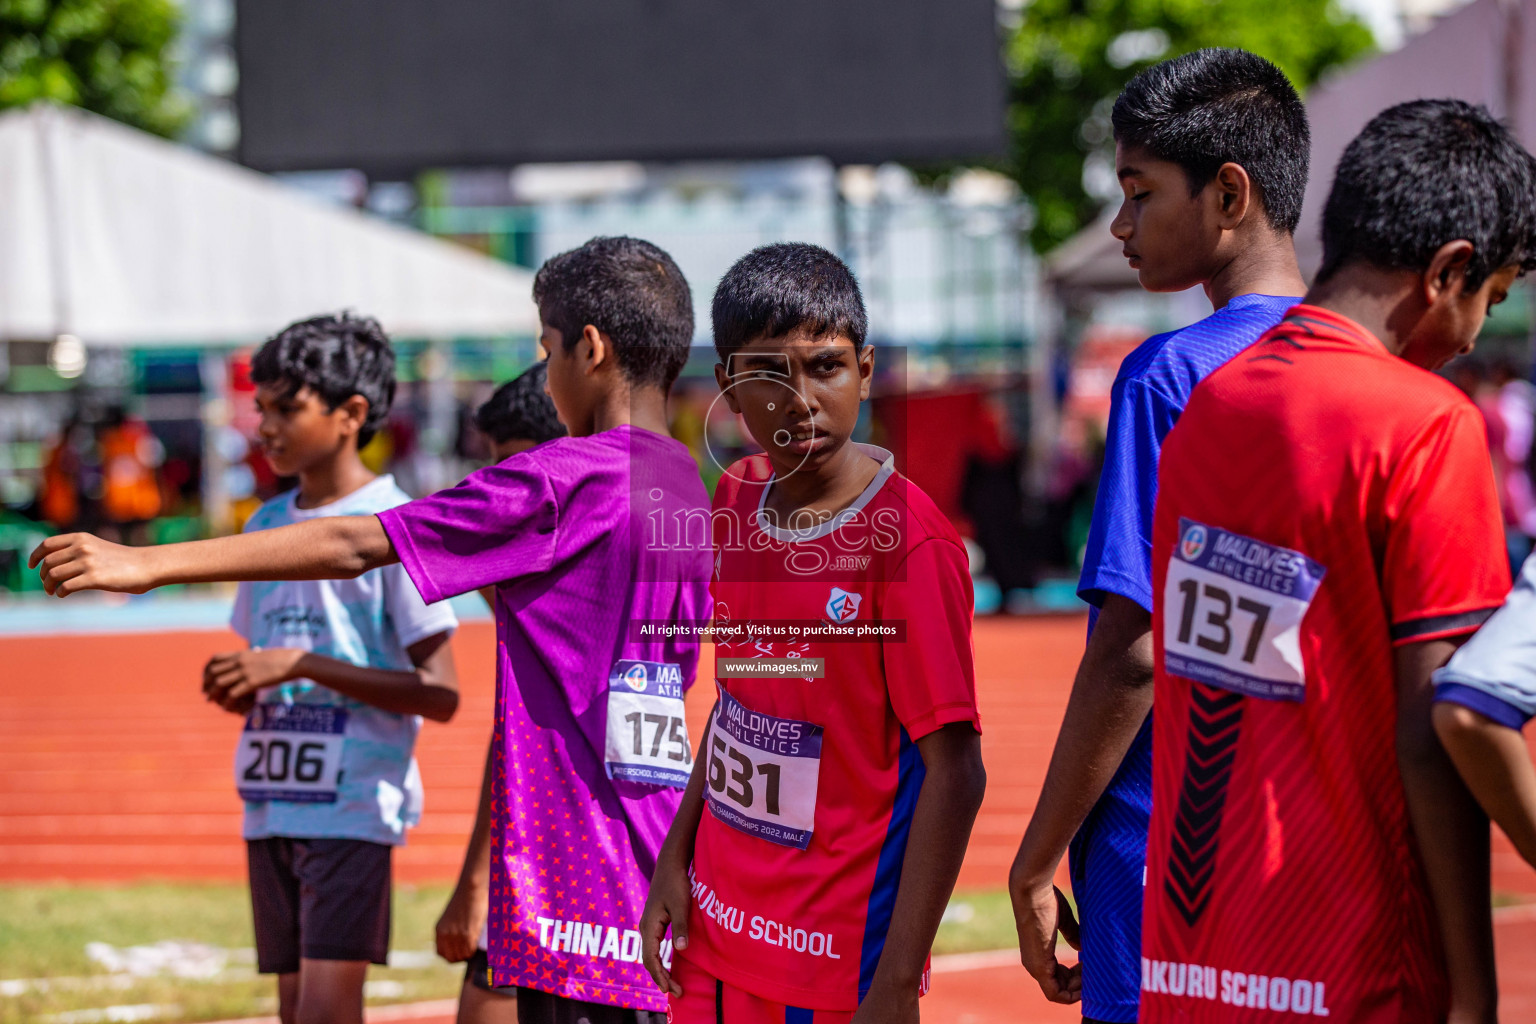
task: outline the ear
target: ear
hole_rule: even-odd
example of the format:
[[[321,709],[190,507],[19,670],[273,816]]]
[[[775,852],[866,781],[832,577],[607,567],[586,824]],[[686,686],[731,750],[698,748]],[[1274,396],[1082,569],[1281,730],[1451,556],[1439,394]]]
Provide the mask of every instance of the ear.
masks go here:
[[[1239,163],[1227,162],[1218,169],[1210,187],[1214,189],[1218,208],[1218,224],[1222,229],[1231,230],[1239,226],[1253,207],[1253,187],[1248,172]]]
[[[586,324],[577,345],[579,355],[585,363],[584,372],[591,373],[598,371],[604,364],[613,362],[612,339],[593,325]]]
[[[340,421],[343,429],[349,436],[359,432],[366,421],[370,410],[370,404],[367,398],[361,395],[352,395],[337,406],[333,413],[341,417]]]
[[[714,374],[717,384],[728,407],[732,413],[740,414],[741,410],[736,397],[732,391],[732,383],[724,364],[717,363],[714,368]]]
[[[870,394],[875,363],[874,346],[867,340],[857,355],[857,365],[860,378],[860,401],[862,402],[868,399]]]
[[[1424,299],[1428,305],[1433,305],[1442,298],[1454,299],[1460,296],[1465,287],[1466,273],[1475,248],[1469,240],[1459,239],[1441,246],[1435,253],[1421,278]]]

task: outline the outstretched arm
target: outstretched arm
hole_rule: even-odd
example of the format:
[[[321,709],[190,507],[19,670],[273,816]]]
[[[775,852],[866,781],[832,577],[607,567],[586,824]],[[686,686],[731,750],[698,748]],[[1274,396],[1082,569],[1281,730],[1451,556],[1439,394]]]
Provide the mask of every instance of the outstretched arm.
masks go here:
[[[46,593],[61,597],[86,589],[139,594],[160,586],[179,583],[354,578],[370,570],[399,560],[381,523],[376,516],[339,516],[319,518],[272,529],[213,539],[139,548],[110,543],[87,533],[66,534],[47,538],[32,552],[28,567],[38,568]]]
[[[1080,997],[1080,970],[1061,965],[1056,956],[1058,930],[1076,947],[1078,922],[1052,880],[1070,842],[1115,775],[1152,706],[1153,660],[1150,614],[1133,600],[1108,593],[1077,673],[1040,796],[1010,871],[1009,886],[1023,964],[1052,1002],[1075,1003]]]

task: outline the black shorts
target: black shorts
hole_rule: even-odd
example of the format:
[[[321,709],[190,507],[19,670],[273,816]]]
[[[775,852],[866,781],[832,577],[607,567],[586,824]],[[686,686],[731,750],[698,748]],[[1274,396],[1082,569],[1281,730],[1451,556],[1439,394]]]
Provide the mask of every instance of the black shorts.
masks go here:
[[[466,979],[474,986],[484,991],[515,998],[518,992],[518,986],[492,986],[490,979],[490,968],[487,950],[477,949],[467,962],[466,969]]]
[[[299,971],[300,959],[363,961],[384,965],[389,951],[392,846],[360,840],[274,837],[247,841],[258,972],[283,974]]]
[[[617,1007],[573,999],[518,986],[492,986],[490,978],[490,968],[487,950],[477,949],[467,963],[466,975],[471,984],[485,991],[518,999],[518,1024],[666,1024],[666,1014]]]
[[[518,1024],[666,1024],[667,1014],[618,1007],[572,999],[528,988],[517,988]]]

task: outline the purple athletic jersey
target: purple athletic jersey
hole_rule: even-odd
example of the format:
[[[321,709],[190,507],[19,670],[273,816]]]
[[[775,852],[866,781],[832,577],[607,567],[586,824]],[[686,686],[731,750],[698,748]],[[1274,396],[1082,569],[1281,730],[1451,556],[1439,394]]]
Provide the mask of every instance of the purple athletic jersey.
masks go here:
[[[667,1004],[640,963],[638,924],[659,848],[676,813],[691,760],[680,692],[694,681],[699,641],[688,631],[646,630],[645,623],[699,623],[709,618],[709,500],[687,448],[669,437],[626,426],[588,437],[555,439],[474,474],[450,489],[378,514],[407,572],[428,602],[495,584],[498,658],[495,802],[489,942],[495,984],[523,986],[579,1000],[664,1012]]]

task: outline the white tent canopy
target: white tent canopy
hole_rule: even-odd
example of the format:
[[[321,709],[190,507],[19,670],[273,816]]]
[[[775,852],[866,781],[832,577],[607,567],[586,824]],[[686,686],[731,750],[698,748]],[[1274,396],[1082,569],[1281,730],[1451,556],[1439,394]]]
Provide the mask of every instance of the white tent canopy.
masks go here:
[[[0,340],[48,340],[71,333],[90,345],[249,343],[261,340],[292,320],[344,308],[374,316],[396,337],[431,338],[538,333],[528,272],[356,211],[326,204],[254,172],[76,109],[42,104],[0,115]]]

